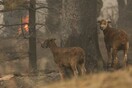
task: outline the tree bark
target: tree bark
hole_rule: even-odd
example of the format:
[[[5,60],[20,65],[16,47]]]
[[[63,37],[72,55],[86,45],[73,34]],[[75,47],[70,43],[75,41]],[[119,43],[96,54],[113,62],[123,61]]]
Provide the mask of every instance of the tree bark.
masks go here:
[[[81,47],[85,50],[86,54],[86,66],[87,70],[92,70],[90,71],[99,70],[103,69],[103,66],[104,62],[101,55],[99,48],[98,40],[97,25],[96,21],[97,15],[97,0],[73,0],[67,1],[69,0],[63,0],[64,5],[63,8],[64,9],[62,13],[63,25],[62,23],[64,30],[68,30],[70,35],[67,40],[65,44],[65,46],[71,47],[72,46],[77,46]]]
[[[127,0],[127,4],[126,5],[124,0],[118,0],[119,12],[118,26],[124,28],[131,28],[132,26],[131,24],[132,22],[131,18],[132,20],[132,13],[131,8],[132,10],[132,0]]]
[[[125,1],[123,0],[118,0],[119,15],[118,22],[119,23],[117,23],[119,27],[121,27],[125,26],[124,22],[123,21],[125,18]]]
[[[86,65],[87,71],[91,70],[92,71],[102,70],[103,68],[104,62],[102,58],[102,56],[99,49],[98,39],[97,26],[97,22],[96,20],[99,12],[99,8],[97,11],[97,4],[101,1],[97,0],[54,0],[47,0],[49,8],[48,15],[46,23],[49,30],[53,31],[54,32],[60,32],[61,37],[65,40],[64,45],[66,47],[78,46],[83,48],[85,50],[86,54]],[[60,13],[60,14],[57,13],[61,12]],[[100,5],[102,5],[101,3]],[[98,7],[100,7],[99,5]]]
[[[126,12],[125,13],[126,19],[126,25],[129,29],[130,28],[132,27],[132,0],[127,0],[126,10],[125,8]]]
[[[60,18],[62,6],[62,0],[47,0],[48,6],[49,7],[48,10],[48,15],[46,19],[46,25],[48,29],[51,33],[56,33],[54,32],[60,31],[60,26],[61,22],[60,24]]]
[[[30,0],[29,16],[29,37],[30,35],[29,40],[29,63],[30,71],[32,72],[36,72],[37,70],[37,63],[36,48],[36,29],[35,25],[36,17],[35,4],[36,6],[36,0]]]

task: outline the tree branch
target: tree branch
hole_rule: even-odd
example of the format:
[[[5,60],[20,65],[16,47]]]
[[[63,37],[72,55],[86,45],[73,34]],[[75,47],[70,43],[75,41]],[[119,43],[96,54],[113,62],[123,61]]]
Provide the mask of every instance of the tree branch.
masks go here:
[[[0,13],[7,12],[15,11],[20,10],[28,10],[26,9],[22,8],[24,9],[17,9],[5,10],[0,10]]]
[[[9,26],[14,26],[25,25],[29,23],[23,23],[21,24],[8,24],[10,25],[6,24],[0,24],[0,26],[8,27]]]
[[[8,24],[10,25],[4,24],[0,24],[0,26],[7,27],[14,26],[25,25],[30,23],[23,23],[21,24]],[[37,23],[34,25],[41,25],[45,26],[45,24],[41,23]]]

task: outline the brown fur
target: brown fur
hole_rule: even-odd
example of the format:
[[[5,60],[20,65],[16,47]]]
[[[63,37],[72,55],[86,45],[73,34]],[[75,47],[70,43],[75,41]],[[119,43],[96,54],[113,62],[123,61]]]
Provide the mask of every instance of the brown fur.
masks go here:
[[[110,21],[102,20],[100,22],[99,20],[100,29],[103,30],[104,35],[104,39],[108,55],[108,59],[107,66],[117,67],[118,60],[117,56],[117,52],[120,50],[123,50],[124,51],[124,55],[123,60],[124,67],[126,67],[127,59],[127,54],[129,46],[128,36],[125,31],[118,29],[113,28],[109,26]],[[105,25],[107,26],[104,26]]]
[[[78,69],[76,68],[80,68],[82,74],[84,74],[86,70],[85,69],[85,65],[84,67],[85,63],[85,53],[83,49],[79,47],[63,48],[57,47],[56,42],[55,44],[55,39],[48,39],[46,40],[40,45],[44,48],[48,48],[48,46],[51,50],[53,54],[55,63],[57,64],[60,74],[60,75],[63,80],[64,76],[64,67],[71,67],[73,71],[75,76],[77,77],[78,75]]]

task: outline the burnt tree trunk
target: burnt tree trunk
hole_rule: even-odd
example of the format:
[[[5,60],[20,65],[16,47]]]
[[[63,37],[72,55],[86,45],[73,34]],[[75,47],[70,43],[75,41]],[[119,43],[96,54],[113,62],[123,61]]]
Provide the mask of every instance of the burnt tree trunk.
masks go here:
[[[118,4],[119,12],[118,25],[120,27],[126,26],[125,25],[123,21],[125,18],[125,1],[123,0],[118,0]]]
[[[99,49],[98,38],[96,18],[97,18],[97,0],[73,0],[67,1],[69,0],[63,0],[62,17],[62,23],[63,21],[62,28],[64,30],[68,30],[67,34],[70,31],[69,36],[65,44],[65,46],[71,47],[72,46],[77,46],[81,47],[85,50],[86,54],[86,66],[87,70],[95,71],[96,70],[102,70],[103,68],[104,61],[103,60]]]
[[[131,21],[132,17],[132,10],[131,12],[132,6],[132,0],[127,0],[127,3],[125,3],[125,0],[118,0],[119,13],[118,26],[121,27],[127,28],[125,27],[130,28],[132,27],[131,22],[132,24],[132,19]]]
[[[62,0],[47,0],[48,6],[49,7],[48,10],[48,15],[46,19],[46,25],[48,29],[51,33],[55,33],[59,31],[60,29],[60,23],[61,25],[60,21],[60,17],[62,5],[61,1],[62,3]]]
[[[102,3],[99,2],[101,1],[99,0],[47,0],[49,9],[48,10],[48,16],[46,20],[46,23],[49,30],[55,33],[56,32],[60,32],[61,38],[65,40],[65,42],[63,43],[65,47],[77,46],[81,47],[85,50],[86,54],[86,66],[87,70],[91,70],[93,71],[98,70],[102,70],[103,68],[104,62],[101,55],[99,48],[98,41],[97,25],[97,21],[96,20],[98,15],[99,9],[97,10],[97,4],[100,3],[100,5],[98,7],[101,7]]]
[[[32,72],[36,72],[37,70],[37,63],[36,48],[36,25],[35,27],[36,23],[35,25],[36,17],[36,13],[35,8],[36,0],[30,0],[29,16],[29,37],[30,35],[29,40],[29,63],[30,71]]]
[[[131,28],[132,26],[132,0],[127,0],[126,11],[125,15],[126,17],[126,24],[128,25],[125,25],[129,28]]]

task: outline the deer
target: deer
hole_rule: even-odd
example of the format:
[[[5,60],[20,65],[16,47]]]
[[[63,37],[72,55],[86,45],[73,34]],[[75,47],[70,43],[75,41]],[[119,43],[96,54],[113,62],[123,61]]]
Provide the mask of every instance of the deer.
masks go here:
[[[128,34],[123,30],[118,28],[114,28],[110,26],[111,21],[102,19],[103,20],[100,20],[98,21],[100,29],[103,31],[104,37],[104,41],[106,46],[108,58],[107,65],[108,69],[109,67],[116,68],[117,68],[118,62],[119,62],[118,59],[118,54],[117,56],[118,51],[122,50],[123,52],[123,67],[126,68],[127,64],[127,55],[129,47],[129,45]]]
[[[82,48],[78,47],[70,47],[64,48],[58,47],[56,43],[55,42],[56,39],[52,38],[48,39],[47,39],[41,43],[41,47],[44,48],[50,48],[51,51],[53,55],[55,63],[56,63],[60,74],[61,79],[63,80],[65,78],[65,74],[64,69],[66,67],[70,67],[72,69],[73,73],[73,74],[77,79],[78,75],[78,72],[79,74],[78,67],[80,70],[82,75],[84,75],[86,73],[85,64],[85,52]]]

